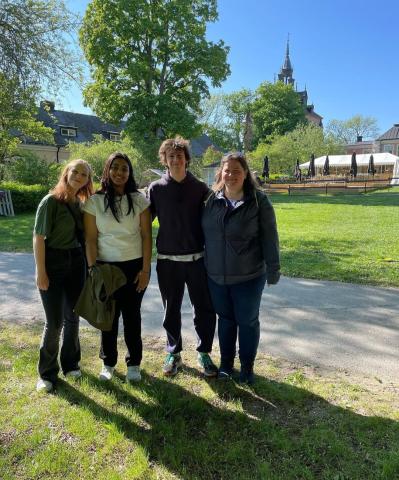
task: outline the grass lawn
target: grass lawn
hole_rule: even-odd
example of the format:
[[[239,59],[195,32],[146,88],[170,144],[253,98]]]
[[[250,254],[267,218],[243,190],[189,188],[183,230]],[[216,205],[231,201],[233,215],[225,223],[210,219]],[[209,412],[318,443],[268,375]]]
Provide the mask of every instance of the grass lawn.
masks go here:
[[[282,268],[283,274],[288,276],[331,280],[385,286],[399,286],[399,198],[399,194],[384,191],[366,194],[327,196],[323,195],[293,196],[275,194],[271,196],[276,211],[280,236]],[[35,216],[30,214],[9,218],[0,217],[0,251],[31,251],[31,233]],[[153,228],[155,237],[158,225],[155,221]]]
[[[125,384],[123,362],[119,361],[116,378],[108,383],[99,383],[98,334],[92,329],[82,328],[81,341],[83,348],[82,369],[85,376],[78,382],[60,380],[55,394],[39,394],[35,392],[36,366],[41,327],[37,325],[13,325],[0,322],[0,408],[0,478],[4,480],[45,478],[70,480],[194,479],[335,480],[399,479],[399,401],[393,385],[383,385],[375,379],[358,378],[349,384],[344,375],[336,372],[321,372],[268,357],[260,357],[256,367],[257,381],[253,388],[241,386],[232,381],[206,380],[197,372],[193,350],[184,352],[185,368],[176,378],[168,379],[159,374],[163,358],[163,343],[146,338],[142,382],[132,386]]]

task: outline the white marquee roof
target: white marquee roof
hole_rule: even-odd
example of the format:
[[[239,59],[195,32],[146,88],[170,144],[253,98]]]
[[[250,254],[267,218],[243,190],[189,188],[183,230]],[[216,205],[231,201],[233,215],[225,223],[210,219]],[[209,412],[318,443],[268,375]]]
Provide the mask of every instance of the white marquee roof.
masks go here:
[[[399,161],[399,157],[389,153],[373,153],[374,163],[375,166],[380,165],[394,165]],[[351,166],[351,161],[352,155],[351,154],[347,155],[329,155],[329,167],[340,166]],[[356,154],[356,159],[357,165],[368,165],[370,158],[370,154]],[[325,155],[315,159],[315,167],[323,167],[325,162],[326,157]],[[308,168],[310,161],[300,164],[300,168]]]

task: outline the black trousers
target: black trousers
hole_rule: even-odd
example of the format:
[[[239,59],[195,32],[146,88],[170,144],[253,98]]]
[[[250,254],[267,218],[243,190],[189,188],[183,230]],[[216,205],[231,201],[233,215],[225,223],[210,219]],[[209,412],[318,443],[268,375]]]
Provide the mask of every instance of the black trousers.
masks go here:
[[[52,382],[56,381],[59,371],[58,357],[61,332],[63,332],[60,356],[61,367],[64,374],[72,370],[78,369],[81,356],[79,338],[79,318],[73,310],[84,284],[85,276],[85,261],[81,247],[67,250],[46,248],[46,271],[49,278],[49,290],[39,290],[46,316],[46,320],[41,342],[39,356],[38,372],[41,378]]]
[[[193,309],[193,321],[197,336],[197,352],[211,353],[216,323],[216,316],[211,301],[208,288],[207,277],[202,257],[199,260],[188,262],[183,262],[160,259],[157,262],[157,273],[159,286],[164,308],[164,318],[163,325],[167,334],[167,351],[174,354],[179,353],[182,349],[181,324],[181,309],[185,286],[186,284]]]
[[[106,366],[115,367],[118,358],[117,341],[120,314],[122,313],[124,332],[124,337],[127,349],[126,357],[125,358],[127,366],[136,366],[140,365],[142,358],[141,317],[141,303],[145,291],[137,292],[134,281],[138,273],[142,268],[142,258],[121,262],[98,262],[101,263],[108,263],[119,267],[125,274],[128,282],[114,293],[114,297],[116,302],[115,309],[115,314],[111,331],[101,331],[101,340],[100,357]]]

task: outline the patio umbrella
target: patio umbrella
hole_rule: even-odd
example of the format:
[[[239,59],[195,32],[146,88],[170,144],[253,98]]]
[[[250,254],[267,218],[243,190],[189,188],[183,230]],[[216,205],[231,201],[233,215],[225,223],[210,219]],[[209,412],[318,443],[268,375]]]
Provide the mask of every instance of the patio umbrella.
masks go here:
[[[376,171],[374,167],[374,158],[372,153],[370,156],[368,167],[368,174],[372,174],[374,177],[374,175]]]
[[[265,156],[263,162],[263,168],[262,175],[264,178],[268,178],[269,176],[269,161],[268,156]]]
[[[330,175],[329,168],[329,157],[327,154],[325,161],[323,169],[323,176],[327,176]]]
[[[353,152],[351,160],[351,168],[350,172],[353,177],[356,178],[357,174],[357,169],[356,154],[357,153]]]
[[[296,179],[300,181],[301,179],[302,173],[301,175],[301,170],[299,166],[299,159],[297,159],[296,166],[295,165],[294,175]]]
[[[312,152],[309,164],[308,175],[308,177],[314,177],[316,173],[315,172],[315,158],[313,153]]]

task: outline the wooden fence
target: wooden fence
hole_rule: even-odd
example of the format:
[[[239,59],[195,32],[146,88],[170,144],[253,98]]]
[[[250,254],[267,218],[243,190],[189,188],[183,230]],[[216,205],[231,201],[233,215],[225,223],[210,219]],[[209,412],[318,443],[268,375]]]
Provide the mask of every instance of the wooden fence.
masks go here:
[[[14,211],[12,202],[11,193],[9,190],[0,190],[0,215],[3,216],[14,216]]]
[[[379,189],[383,189],[392,187],[391,182],[392,178],[387,178],[385,179],[360,180],[354,179],[350,180],[346,179],[323,181],[319,179],[311,180],[307,179],[306,181],[293,183],[265,183],[262,187],[266,192],[271,194],[276,193],[287,193],[290,195],[325,194],[353,194],[366,193],[373,190]],[[399,194],[399,185],[396,185],[397,191]]]

